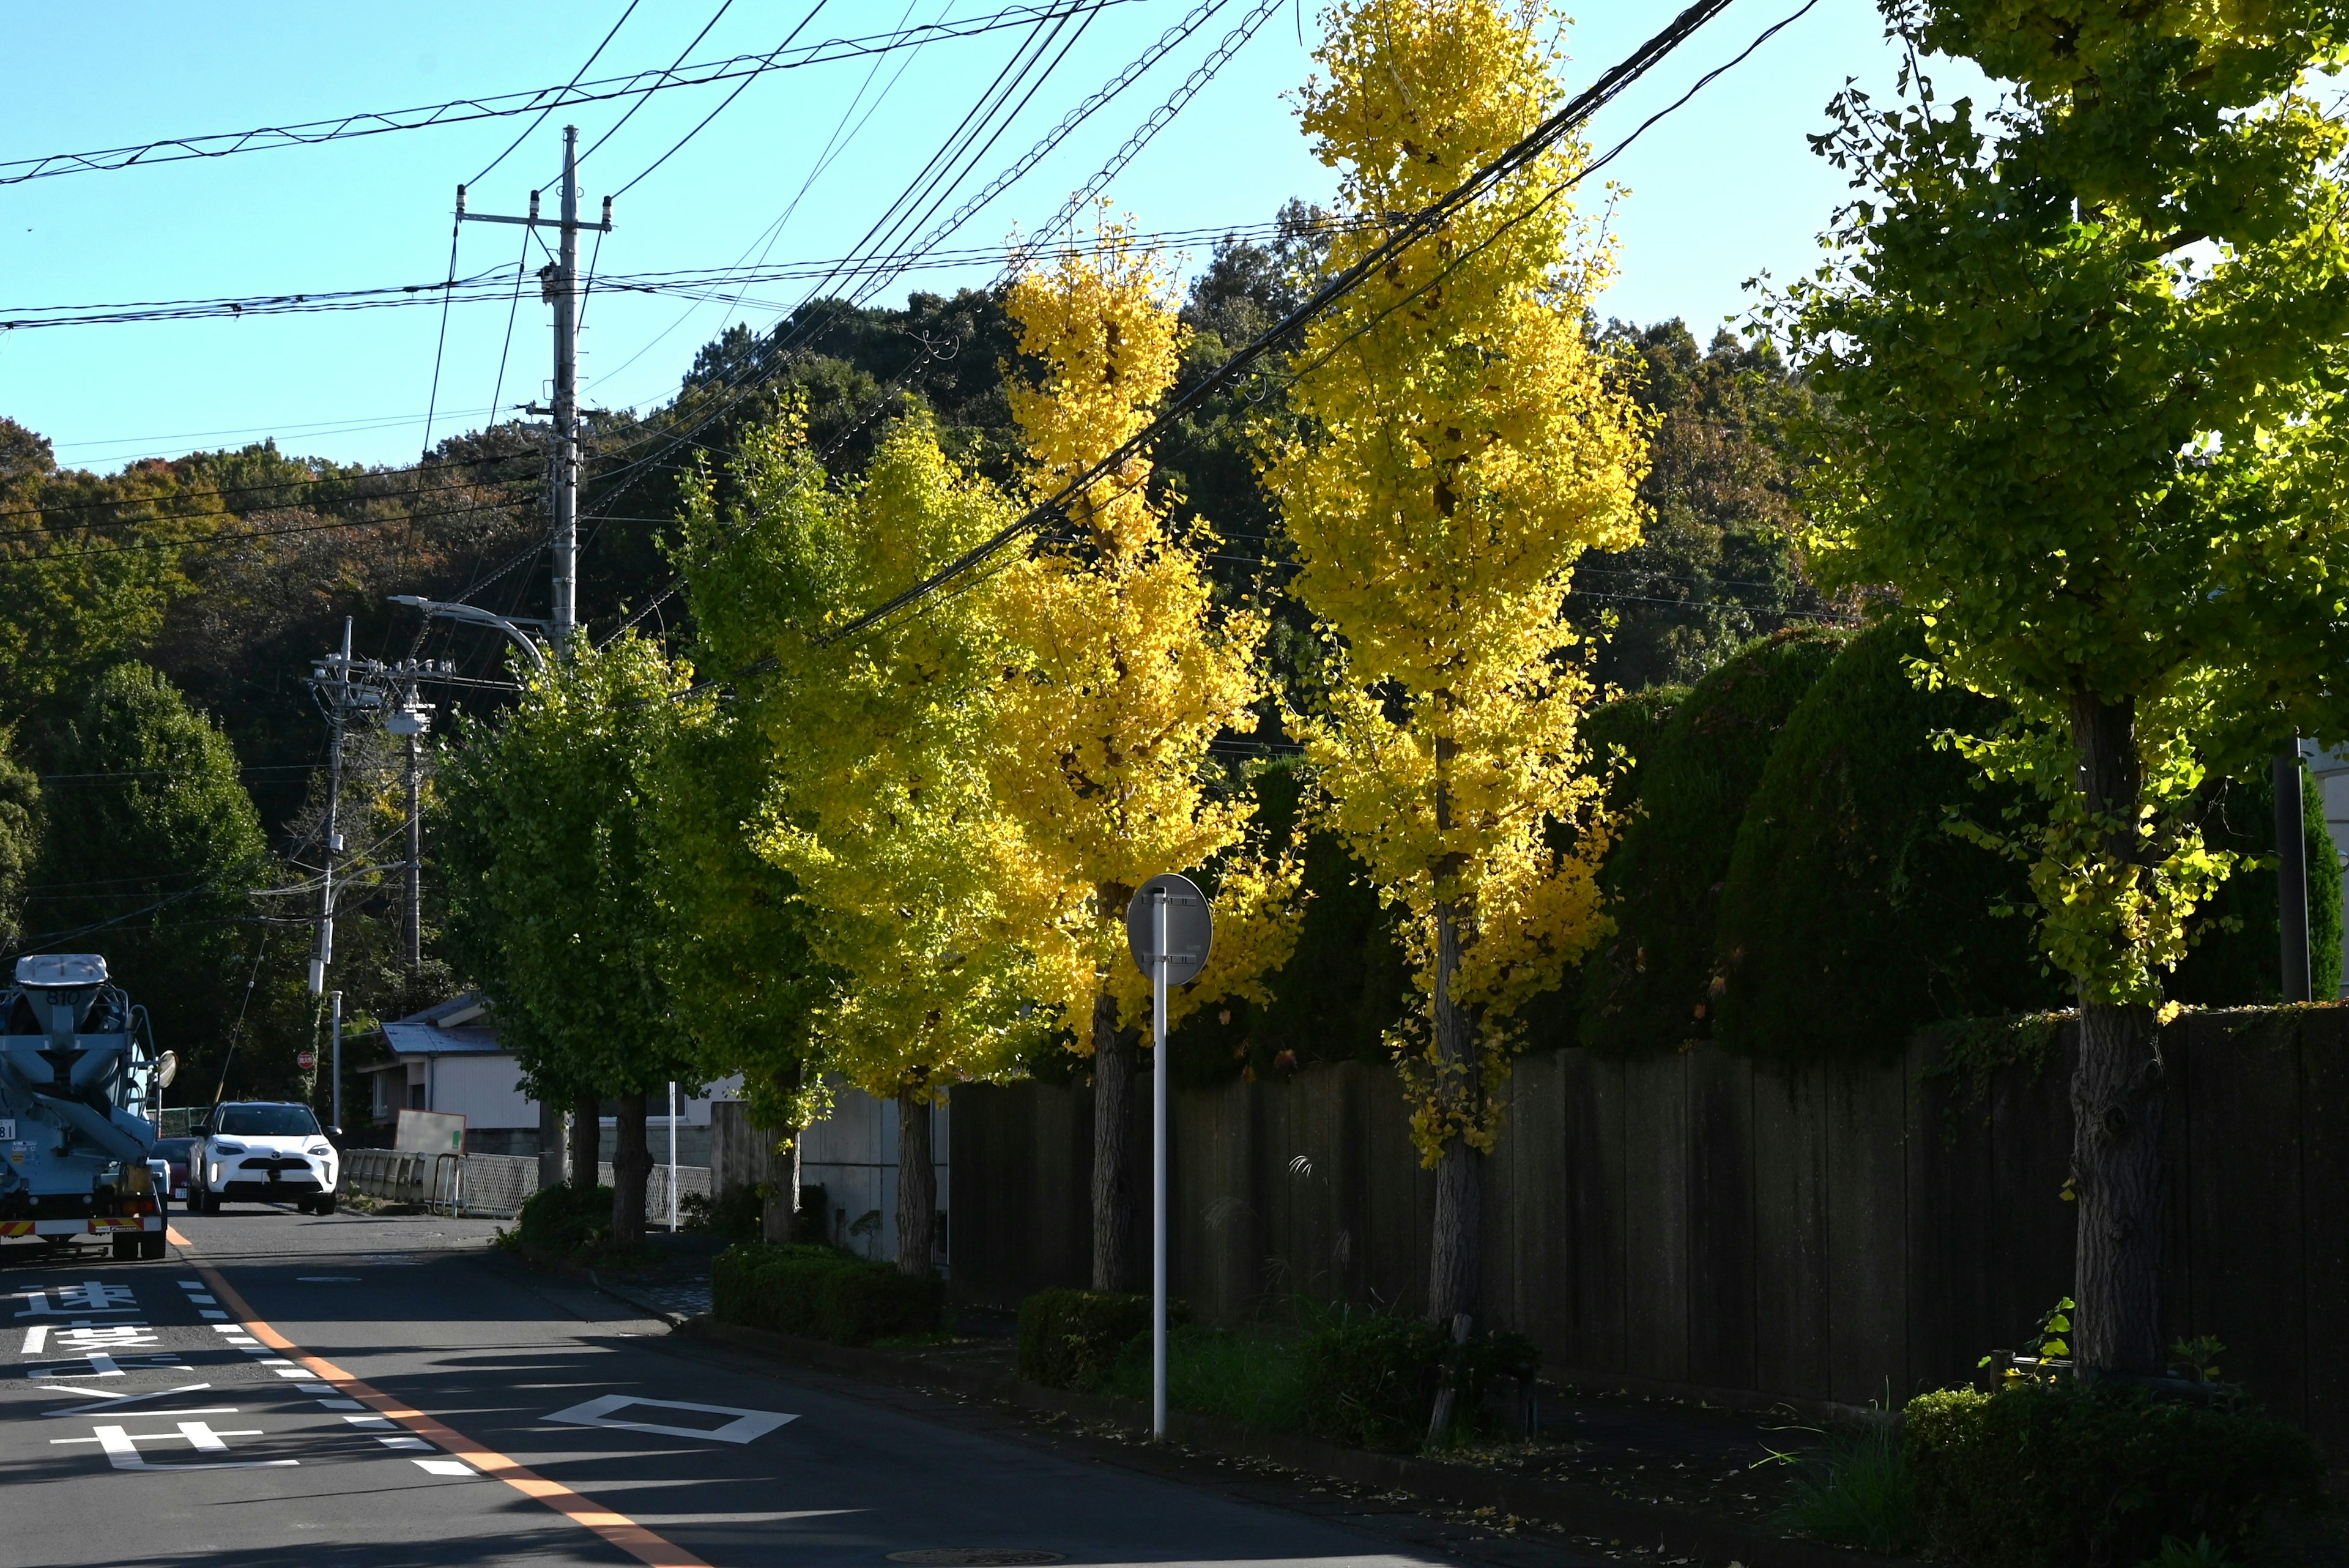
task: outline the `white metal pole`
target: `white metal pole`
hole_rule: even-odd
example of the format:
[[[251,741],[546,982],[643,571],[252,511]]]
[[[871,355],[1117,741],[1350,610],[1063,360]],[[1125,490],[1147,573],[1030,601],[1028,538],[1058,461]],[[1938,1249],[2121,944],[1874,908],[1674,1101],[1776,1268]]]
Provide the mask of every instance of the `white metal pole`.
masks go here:
[[[333,1031],[330,1059],[330,1071],[332,1075],[331,1125],[338,1127],[343,1125],[342,1089],[342,1059],[343,1039],[342,1014],[342,992],[333,992]]]
[[[1154,950],[1153,1004],[1154,1033],[1153,1176],[1154,1272],[1153,1304],[1153,1428],[1154,1440],[1164,1440],[1166,1426],[1167,1355],[1167,1166],[1168,1080],[1166,1010],[1169,937],[1168,896],[1163,887],[1154,893]]]
[[[678,1094],[676,1082],[671,1080],[668,1084],[668,1228],[673,1234],[678,1231],[679,1211],[678,1188]]]

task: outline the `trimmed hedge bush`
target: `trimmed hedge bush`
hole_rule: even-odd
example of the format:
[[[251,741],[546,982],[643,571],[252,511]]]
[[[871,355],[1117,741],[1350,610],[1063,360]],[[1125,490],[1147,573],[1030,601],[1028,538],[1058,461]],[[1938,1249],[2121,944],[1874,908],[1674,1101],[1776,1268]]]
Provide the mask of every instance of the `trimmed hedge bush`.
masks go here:
[[[2168,997],[2192,1004],[2213,1007],[2274,1004],[2282,999],[2278,877],[2271,866],[2231,877],[2202,913],[2214,920],[2233,917],[2240,929],[2207,930],[2163,987]],[[2342,977],[2342,873],[2325,820],[2322,791],[2303,772],[2303,799],[2313,997],[2324,1002],[2336,996]],[[2220,780],[2206,787],[2202,819],[2206,842],[2212,847],[2271,857],[2275,846],[2273,776],[2264,765],[2244,780]]]
[[[1640,810],[1601,872],[1618,932],[1585,966],[1579,1036],[1587,1045],[1618,1054],[1673,1046],[1711,1033],[1710,1000],[1716,916],[1735,839],[1750,797],[1789,714],[1842,648],[1843,633],[1831,628],[1790,629],[1751,645],[1691,688],[1641,760],[1637,789]]]
[[[1081,1390],[1092,1390],[1108,1376],[1128,1342],[1151,1329],[1151,1298],[1144,1294],[1054,1289],[1032,1293],[1022,1302],[1018,1319],[1015,1366],[1019,1376],[1050,1386]],[[1169,1329],[1190,1321],[1187,1306],[1179,1301],[1169,1300]]]
[[[614,1197],[613,1189],[603,1186],[583,1189],[567,1183],[539,1189],[523,1201],[512,1236],[524,1248],[565,1258],[591,1253],[608,1241]]]
[[[1315,1437],[1390,1453],[1416,1451],[1425,1439],[1438,1389],[1448,1366],[1459,1380],[1453,1430],[1464,1431],[1481,1425],[1485,1396],[1506,1379],[1531,1377],[1537,1368],[1537,1355],[1530,1342],[1513,1333],[1485,1331],[1455,1347],[1447,1332],[1422,1319],[1383,1314],[1340,1314],[1309,1330],[1299,1346],[1299,1400],[1307,1430]]]
[[[2220,1547],[2239,1550],[2254,1532],[2268,1505],[2313,1498],[2323,1468],[2308,1435],[2261,1413],[2067,1382],[2028,1385],[1993,1394],[1955,1389],[1920,1396],[1906,1407],[1906,1438],[1925,1524],[1939,1545],[1978,1568],[2075,1568],[2088,1563],[2138,1564],[2160,1552],[2165,1536],[2190,1542],[2205,1535]]]
[[[713,1315],[719,1321],[857,1346],[876,1340],[936,1333],[942,1327],[946,1283],[938,1278],[909,1276],[889,1264],[865,1260],[834,1248],[807,1244],[738,1243],[719,1255],[712,1266]]]
[[[1906,618],[1874,626],[1852,639],[1790,713],[1739,826],[1722,898],[1716,943],[1714,1038],[1731,1047],[1785,1058],[1834,1053],[1897,1053],[1919,1026],[1940,1020],[2033,1011],[2064,1004],[2061,981],[2043,976],[2031,918],[1992,916],[1994,905],[2033,907],[2033,892],[2016,863],[1947,831],[1949,807],[1999,828],[2013,788],[1981,788],[1976,765],[1932,742],[1935,732],[1987,734],[2002,718],[1998,705],[1958,689],[1920,690],[1903,662],[1924,654],[1922,633]]]

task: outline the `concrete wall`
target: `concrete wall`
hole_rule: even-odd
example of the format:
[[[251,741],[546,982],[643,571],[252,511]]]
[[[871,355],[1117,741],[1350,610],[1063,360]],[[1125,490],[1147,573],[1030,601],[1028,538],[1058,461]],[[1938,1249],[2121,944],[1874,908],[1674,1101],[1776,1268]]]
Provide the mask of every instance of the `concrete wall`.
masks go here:
[[[1772,1070],[1710,1047],[1614,1063],[1573,1049],[1522,1058],[1509,1090],[1509,1124],[1486,1168],[1483,1269],[1486,1319],[1530,1334],[1553,1372],[1578,1380],[1733,1400],[1857,1406],[1965,1379],[1984,1351],[2023,1344],[2038,1315],[2071,1289],[2074,1207],[2060,1198],[2071,1151],[2066,1041],[2049,1052],[2044,1071],[2005,1068],[1982,1104],[1959,1107],[1926,1043],[1881,1065]],[[2189,1016],[2165,1033],[2170,1196],[2166,1260],[2168,1335],[2216,1334],[2230,1347],[2222,1364],[2272,1406],[2341,1447],[2349,1434],[2349,1009]],[[1171,1153],[1174,1289],[1211,1322],[1278,1311],[1292,1295],[1377,1302],[1413,1311],[1422,1300],[1433,1184],[1406,1137],[1400,1090],[1385,1068],[1342,1064],[1270,1081],[1176,1093]],[[1009,1304],[1036,1288],[1087,1282],[1090,1091],[1029,1083],[956,1091],[957,1280],[967,1299]],[[1135,1137],[1147,1159],[1146,1084]]]
[[[895,1258],[898,1147],[897,1109],[894,1101],[879,1101],[852,1087],[835,1086],[833,1115],[806,1130],[802,1147],[802,1187],[824,1189],[826,1240],[877,1260]],[[750,1126],[744,1103],[719,1101],[712,1109],[710,1163],[717,1192],[781,1179],[787,1162],[772,1153],[778,1134]],[[938,1207],[946,1220],[939,1226],[941,1270],[951,1274],[953,1256],[952,1148],[954,1121],[947,1107],[932,1106],[931,1116]]]

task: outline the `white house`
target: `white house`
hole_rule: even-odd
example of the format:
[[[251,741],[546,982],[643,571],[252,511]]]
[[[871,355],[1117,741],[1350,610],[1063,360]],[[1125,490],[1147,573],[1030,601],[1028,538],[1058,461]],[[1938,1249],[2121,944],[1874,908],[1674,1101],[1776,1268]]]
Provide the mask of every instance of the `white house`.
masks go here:
[[[501,1044],[496,1023],[484,998],[470,992],[382,1026],[380,1033],[389,1060],[362,1069],[373,1079],[372,1109],[378,1126],[390,1125],[401,1107],[458,1114],[466,1116],[468,1153],[533,1155],[540,1150],[541,1108],[522,1088],[520,1063]],[[688,1167],[709,1164],[710,1099],[740,1096],[740,1078],[713,1085],[702,1097],[680,1097],[677,1120],[679,1163]],[[648,1134],[656,1161],[666,1159],[668,1139],[667,1106],[657,1094],[649,1104]],[[611,1134],[606,1130],[602,1151],[605,1161],[613,1156]]]

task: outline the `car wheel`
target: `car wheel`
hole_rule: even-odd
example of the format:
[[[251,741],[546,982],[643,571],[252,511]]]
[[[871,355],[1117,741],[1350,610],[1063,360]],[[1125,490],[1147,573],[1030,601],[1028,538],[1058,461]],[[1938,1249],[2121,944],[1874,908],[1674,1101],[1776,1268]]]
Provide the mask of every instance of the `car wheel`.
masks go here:
[[[331,1215],[336,1211],[336,1194],[327,1193],[316,1199],[313,1211],[322,1216]]]

